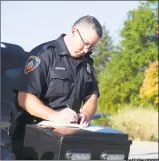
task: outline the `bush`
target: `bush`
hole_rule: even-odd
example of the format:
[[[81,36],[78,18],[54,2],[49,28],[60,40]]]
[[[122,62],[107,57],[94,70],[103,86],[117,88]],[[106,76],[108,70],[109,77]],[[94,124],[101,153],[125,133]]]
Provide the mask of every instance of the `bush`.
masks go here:
[[[98,124],[107,125],[111,127],[119,130],[124,132],[128,134],[130,139],[135,140],[135,139],[153,141],[158,141],[158,112],[154,110],[152,110],[152,107],[149,107],[150,110],[143,108],[132,108],[128,107],[130,108],[123,108],[125,109],[120,112],[121,113],[115,114],[107,118],[101,118],[96,121],[97,120],[92,121],[93,123]]]

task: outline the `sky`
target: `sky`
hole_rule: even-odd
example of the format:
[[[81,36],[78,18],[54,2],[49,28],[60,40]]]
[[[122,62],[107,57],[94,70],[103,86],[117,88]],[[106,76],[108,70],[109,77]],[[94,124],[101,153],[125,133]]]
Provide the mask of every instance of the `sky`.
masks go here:
[[[102,25],[106,25],[105,26],[116,45],[120,39],[119,35],[125,21],[127,17],[127,12],[134,9],[137,9],[139,2],[137,1],[1,1],[1,42],[13,43],[21,46],[25,51],[29,51],[36,46],[40,44],[57,38],[63,33],[67,33],[71,28],[74,22],[79,18],[86,15],[91,15],[96,17]]]

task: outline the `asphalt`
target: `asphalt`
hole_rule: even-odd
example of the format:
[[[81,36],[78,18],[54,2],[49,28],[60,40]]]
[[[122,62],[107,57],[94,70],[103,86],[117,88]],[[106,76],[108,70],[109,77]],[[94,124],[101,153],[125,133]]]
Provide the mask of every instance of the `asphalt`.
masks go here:
[[[137,160],[142,159],[151,159],[153,161],[152,159],[159,160],[158,142],[142,141],[133,141],[131,146],[130,148],[129,159],[137,159],[135,160],[139,159]]]

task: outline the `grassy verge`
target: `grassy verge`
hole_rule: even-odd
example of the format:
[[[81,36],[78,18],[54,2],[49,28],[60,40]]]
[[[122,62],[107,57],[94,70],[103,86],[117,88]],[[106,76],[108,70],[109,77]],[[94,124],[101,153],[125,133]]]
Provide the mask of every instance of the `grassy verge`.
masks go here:
[[[101,118],[97,120],[92,121],[92,123],[97,124],[103,125],[107,125],[111,127],[119,130],[124,132],[128,134],[130,139],[137,140],[157,141],[158,141],[158,112],[154,110],[151,110],[143,108],[132,108],[128,107],[130,108],[126,108],[119,113],[117,114],[115,114],[107,118]]]

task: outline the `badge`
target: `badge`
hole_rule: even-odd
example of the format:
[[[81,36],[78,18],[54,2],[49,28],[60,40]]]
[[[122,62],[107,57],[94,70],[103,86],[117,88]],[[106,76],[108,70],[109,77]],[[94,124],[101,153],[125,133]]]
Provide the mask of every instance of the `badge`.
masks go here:
[[[40,63],[40,59],[36,56],[30,56],[28,59],[27,64],[26,62],[25,71],[24,69],[25,74],[26,74],[33,70],[37,67],[38,67],[38,66]]]
[[[87,62],[87,72],[90,73],[91,73],[91,68],[89,64]]]

